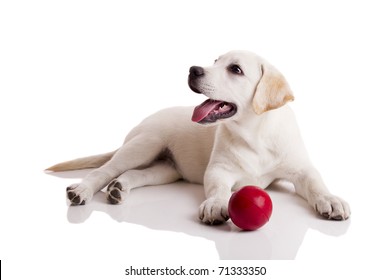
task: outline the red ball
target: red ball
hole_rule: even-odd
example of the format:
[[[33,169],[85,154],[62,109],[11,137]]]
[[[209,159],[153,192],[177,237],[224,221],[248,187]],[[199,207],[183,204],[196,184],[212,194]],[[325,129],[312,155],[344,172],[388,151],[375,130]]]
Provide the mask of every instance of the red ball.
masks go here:
[[[270,197],[265,191],[258,187],[254,186],[246,186],[233,193],[229,201],[228,209],[229,215],[233,223],[240,228],[244,230],[255,230],[259,228],[268,222],[270,217],[272,213],[272,202]]]

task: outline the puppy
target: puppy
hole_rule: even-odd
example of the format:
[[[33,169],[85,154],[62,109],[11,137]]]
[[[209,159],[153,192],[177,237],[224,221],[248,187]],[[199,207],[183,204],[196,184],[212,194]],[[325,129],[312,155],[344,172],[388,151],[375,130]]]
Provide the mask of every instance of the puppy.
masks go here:
[[[60,171],[88,168],[95,168],[82,181],[67,188],[67,197],[72,205],[82,205],[91,200],[94,194],[107,186],[107,198],[110,203],[117,204],[122,202],[131,189],[147,185],[157,185],[169,183],[182,179],[195,183],[204,185],[206,199],[199,207],[199,217],[202,222],[209,224],[219,224],[229,219],[227,205],[232,192],[246,185],[257,185],[265,188],[275,180],[284,179],[293,183],[296,191],[302,197],[321,215],[329,219],[344,220],[350,216],[350,208],[344,200],[330,193],[323,182],[319,173],[310,161],[302,140],[292,111],[286,103],[295,99],[285,79],[279,71],[265,60],[255,54],[244,51],[232,51],[218,58],[211,67],[194,66],[190,68],[188,80],[189,87],[196,93],[205,95],[208,99],[195,108],[179,107],[162,110],[144,120],[128,134],[122,147],[113,152],[77,159],[52,166],[47,170]]]

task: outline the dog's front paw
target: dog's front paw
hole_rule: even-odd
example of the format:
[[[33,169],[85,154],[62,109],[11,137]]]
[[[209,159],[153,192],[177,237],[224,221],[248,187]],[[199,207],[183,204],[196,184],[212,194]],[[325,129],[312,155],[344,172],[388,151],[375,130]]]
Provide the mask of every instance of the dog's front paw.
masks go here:
[[[348,219],[351,213],[350,208],[347,202],[340,198],[336,196],[332,195],[320,195],[316,197],[312,201],[313,206],[318,213],[324,217],[328,219],[337,220],[344,220]]]
[[[92,198],[93,194],[92,191],[88,188],[80,184],[74,184],[66,188],[67,193],[67,197],[70,203],[70,205],[74,206],[79,205],[83,205]]]
[[[110,202],[112,204],[120,204],[124,199],[124,189],[122,185],[118,180],[114,179],[108,184],[107,188],[107,192],[106,197],[109,203]]]
[[[229,219],[228,210],[228,200],[217,198],[211,197],[206,200],[200,205],[199,212],[199,218],[203,223],[214,225],[223,223]]]

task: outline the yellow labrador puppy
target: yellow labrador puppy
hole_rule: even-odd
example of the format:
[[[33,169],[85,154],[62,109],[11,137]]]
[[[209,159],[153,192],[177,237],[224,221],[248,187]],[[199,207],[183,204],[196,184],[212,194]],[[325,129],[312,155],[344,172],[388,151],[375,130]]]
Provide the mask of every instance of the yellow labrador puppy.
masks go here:
[[[229,219],[227,207],[231,192],[245,185],[251,184],[265,188],[277,179],[285,179],[293,183],[297,193],[301,196],[321,215],[329,219],[344,220],[350,216],[349,206],[345,201],[329,192],[319,174],[310,161],[302,140],[292,111],[286,103],[294,99],[293,94],[281,73],[269,63],[255,54],[244,51],[232,51],[218,58],[211,67],[194,66],[190,68],[188,83],[193,92],[205,95],[208,99],[195,108],[179,107],[162,110],[144,120],[128,134],[122,147],[115,151],[100,155],[77,159],[52,166],[48,170],[59,171],[89,168],[97,168],[89,173],[82,181],[67,188],[67,197],[72,205],[83,205],[97,192],[107,186],[107,198],[110,203],[116,204],[122,202],[131,189],[147,185],[165,184],[181,179],[204,185],[206,200],[199,207],[199,217],[204,223],[213,224],[221,223]]]

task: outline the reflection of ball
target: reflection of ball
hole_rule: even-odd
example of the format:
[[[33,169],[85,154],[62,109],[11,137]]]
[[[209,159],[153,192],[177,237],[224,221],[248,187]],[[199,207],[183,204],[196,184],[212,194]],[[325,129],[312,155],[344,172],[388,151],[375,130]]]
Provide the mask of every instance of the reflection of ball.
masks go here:
[[[255,230],[267,223],[272,213],[272,203],[271,199],[267,193],[263,190],[258,187],[254,186],[246,186],[233,193],[229,201],[228,209],[229,215],[234,224],[244,230]]]

